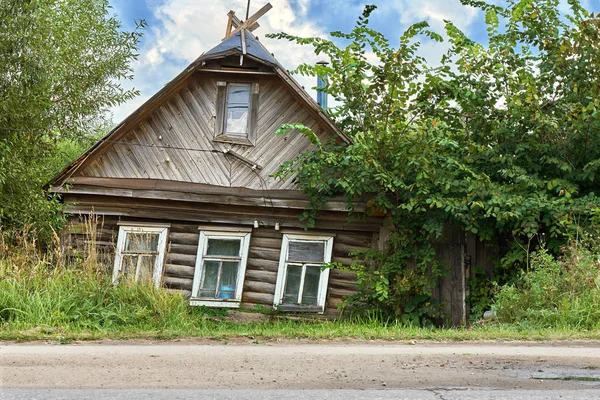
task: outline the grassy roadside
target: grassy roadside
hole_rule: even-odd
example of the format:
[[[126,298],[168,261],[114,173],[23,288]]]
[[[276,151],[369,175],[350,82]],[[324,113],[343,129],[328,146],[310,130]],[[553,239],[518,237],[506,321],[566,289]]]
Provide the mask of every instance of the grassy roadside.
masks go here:
[[[168,340],[195,338],[224,341],[236,339],[249,339],[256,343],[266,340],[288,339],[327,340],[372,340],[395,341],[425,340],[432,341],[468,341],[472,340],[523,341],[600,340],[600,331],[590,331],[550,328],[545,329],[521,327],[505,324],[453,329],[409,327],[398,324],[386,324],[375,322],[321,321],[314,322],[280,319],[271,319],[261,322],[237,323],[208,319],[201,319],[193,326],[184,327],[180,326],[166,327],[157,330],[155,326],[133,326],[116,329],[86,329],[70,325],[53,327],[16,324],[6,324],[0,331],[0,340],[21,342],[41,340],[47,340],[65,343],[75,340],[79,341],[108,339],[115,340],[137,339]]]
[[[567,274],[572,282],[593,282],[592,289],[571,284],[564,287],[557,287],[568,268],[551,260],[544,261],[551,266],[534,271],[521,287],[509,287],[500,299],[505,303],[504,308],[516,314],[505,323],[495,322],[454,329],[414,327],[395,322],[385,323],[373,318],[334,320],[297,320],[266,310],[253,310],[254,317],[241,318],[242,322],[231,322],[224,312],[188,306],[188,301],[180,295],[146,285],[124,282],[114,285],[105,267],[90,257],[74,267],[60,263],[61,255],[41,254],[32,249],[34,244],[21,244],[19,252],[9,248],[0,241],[0,341],[20,341],[49,340],[65,343],[75,340],[130,339],[170,339],[193,338],[220,340],[246,339],[256,341],[284,339],[325,340],[380,340],[399,341],[420,340],[443,341],[490,340],[508,341],[513,340],[541,341],[550,340],[600,340],[600,322],[596,305],[600,303],[600,291],[595,283],[591,262],[578,262],[580,272]],[[559,293],[552,297],[548,293]],[[521,309],[528,312],[518,314]]]

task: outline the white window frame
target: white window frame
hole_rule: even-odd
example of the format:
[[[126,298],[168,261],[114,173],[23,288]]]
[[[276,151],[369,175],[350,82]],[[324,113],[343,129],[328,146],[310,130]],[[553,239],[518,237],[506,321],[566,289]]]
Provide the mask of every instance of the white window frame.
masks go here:
[[[244,282],[250,241],[251,232],[221,231],[201,231],[200,233],[192,291],[192,296],[190,300],[190,306],[196,306],[239,308],[241,303]],[[208,240],[212,238],[225,239],[241,239],[240,248],[241,255],[240,262],[234,295],[232,299],[223,299],[203,298],[195,297],[200,288],[203,271],[204,260],[208,246]]]
[[[275,291],[274,306],[276,308],[283,306],[282,303],[285,287],[287,271],[287,260],[290,240],[296,240],[314,242],[325,242],[324,263],[305,263],[303,266],[303,272],[300,286],[302,290],[304,280],[306,264],[314,265],[318,264],[322,265],[331,262],[332,251],[333,247],[333,236],[306,235],[300,234],[283,234],[282,244]],[[325,311],[328,281],[330,270],[328,267],[327,269],[321,270],[319,284],[317,299],[317,306],[321,310],[317,311],[320,315]],[[302,306],[298,306],[298,311],[302,311]]]
[[[140,225],[120,225],[119,229],[113,273],[112,281],[117,284],[122,267],[123,253],[125,248],[126,238],[128,233],[140,233],[159,234],[159,239],[157,245],[157,252],[155,263],[153,269],[153,282],[155,287],[159,288],[162,282],[162,279],[168,231],[168,226],[152,226],[141,223]]]

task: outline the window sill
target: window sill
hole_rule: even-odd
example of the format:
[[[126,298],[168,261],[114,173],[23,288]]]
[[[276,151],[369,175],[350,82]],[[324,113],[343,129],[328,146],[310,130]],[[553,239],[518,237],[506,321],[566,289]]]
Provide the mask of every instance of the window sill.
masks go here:
[[[189,306],[204,306],[209,307],[232,308],[239,308],[242,301],[234,300],[212,300],[194,299],[190,299]]]
[[[289,305],[276,305],[275,307],[278,311],[291,312],[296,312],[300,313],[304,312],[309,313],[320,313],[320,314],[324,313],[324,307],[320,306],[307,306],[295,305],[291,305],[287,304]]]
[[[251,146],[255,146],[253,145],[255,144],[248,139],[246,138],[236,138],[228,136],[223,134],[224,135],[219,135],[214,138],[214,141],[219,142],[235,144]]]

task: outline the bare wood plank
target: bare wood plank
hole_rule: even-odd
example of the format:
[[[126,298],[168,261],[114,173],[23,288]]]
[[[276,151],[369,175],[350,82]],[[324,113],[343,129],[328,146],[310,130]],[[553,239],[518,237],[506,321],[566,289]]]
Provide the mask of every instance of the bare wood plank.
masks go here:
[[[230,36],[234,36],[238,32],[243,29],[246,29],[250,27],[255,23],[256,23],[258,19],[268,12],[272,7],[273,6],[269,3],[268,3],[260,9],[249,18],[241,25],[235,29],[230,33]]]

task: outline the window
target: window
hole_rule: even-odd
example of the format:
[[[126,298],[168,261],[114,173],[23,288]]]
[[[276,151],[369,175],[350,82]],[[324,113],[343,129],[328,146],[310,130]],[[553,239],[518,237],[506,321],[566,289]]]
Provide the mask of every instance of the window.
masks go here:
[[[322,269],[323,264],[330,262],[333,242],[333,236],[315,236],[284,234],[277,279],[274,307],[286,311],[299,311],[324,312],[329,273],[329,269]]]
[[[161,282],[168,226],[127,226],[120,226],[119,231],[115,261],[113,273],[113,282],[125,280],[141,283],[154,283],[155,287],[159,287]]]
[[[201,305],[221,307],[239,307],[241,298],[246,266],[250,236],[250,232],[219,232],[201,231],[193,285],[191,305]]]
[[[217,86],[216,125],[215,140],[224,142],[249,145],[253,145],[255,136],[256,124],[258,116],[258,83],[238,82],[226,82],[218,81]]]

